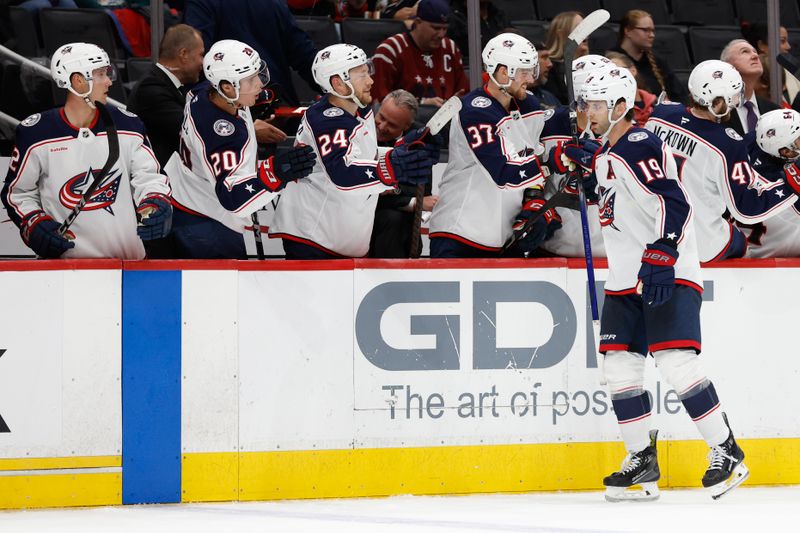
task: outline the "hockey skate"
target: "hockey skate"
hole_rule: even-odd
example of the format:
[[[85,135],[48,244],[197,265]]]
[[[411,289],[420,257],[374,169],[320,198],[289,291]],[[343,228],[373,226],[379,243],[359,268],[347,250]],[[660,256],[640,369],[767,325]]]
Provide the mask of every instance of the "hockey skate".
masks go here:
[[[660,475],[657,456],[656,445],[658,430],[650,430],[650,445],[642,451],[628,454],[623,462],[620,470],[604,478],[603,482],[606,487],[605,499],[610,502],[631,501],[652,501],[659,498],[659,490],[657,485]],[[642,487],[639,489],[631,488],[637,486]]]
[[[709,489],[714,500],[718,499],[738,486],[748,478],[750,472],[744,463],[744,453],[738,445],[735,440],[725,413],[723,413],[723,418],[730,432],[728,437],[722,444],[712,447],[708,454],[709,466],[702,479],[703,486]]]

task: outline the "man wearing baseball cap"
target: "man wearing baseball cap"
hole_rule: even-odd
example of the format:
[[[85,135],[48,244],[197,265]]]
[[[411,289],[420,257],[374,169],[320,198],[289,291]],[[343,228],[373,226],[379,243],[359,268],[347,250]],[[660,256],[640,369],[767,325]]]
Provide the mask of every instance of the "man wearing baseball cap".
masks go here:
[[[417,7],[417,15],[411,30],[399,33],[384,40],[375,50],[373,60],[375,68],[374,83],[372,90],[373,97],[380,101],[389,93],[396,89],[405,89],[415,96],[422,105],[441,105],[446,99],[455,94],[460,94],[469,90],[469,84],[463,68],[461,53],[453,41],[446,36],[450,14],[450,10],[447,0],[421,0]]]

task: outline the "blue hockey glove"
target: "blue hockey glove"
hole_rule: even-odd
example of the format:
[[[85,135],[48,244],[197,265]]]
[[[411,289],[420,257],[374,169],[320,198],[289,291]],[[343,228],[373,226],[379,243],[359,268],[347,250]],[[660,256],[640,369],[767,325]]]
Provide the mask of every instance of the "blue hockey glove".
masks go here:
[[[670,299],[674,290],[675,282],[675,275],[674,266],[678,258],[679,254],[674,243],[666,239],[661,239],[647,246],[641,260],[642,264],[638,273],[637,292],[641,293],[644,302],[653,306],[661,305]]]
[[[412,149],[408,146],[402,145],[389,151],[379,160],[378,169],[378,177],[384,183],[391,186],[400,183],[412,185],[423,185],[431,181],[434,161],[428,157],[428,151],[419,149]]]
[[[431,135],[426,128],[419,128],[410,131],[395,143],[395,148],[406,145],[410,149],[421,149],[427,151],[427,157],[435,162],[439,161],[440,155],[440,151],[443,141],[440,135]]]
[[[304,178],[310,174],[316,162],[316,156],[312,147],[305,145],[298,145],[260,162],[258,166],[258,176],[270,191],[275,192],[284,188],[288,182]]]
[[[38,256],[48,259],[58,258],[65,252],[75,246],[74,240],[75,236],[71,231],[67,231],[66,236],[61,236],[58,231],[60,226],[55,220],[43,211],[39,210],[29,214],[23,219],[20,228],[22,239]]]
[[[172,214],[172,206],[169,198],[163,195],[157,194],[143,198],[136,211],[138,221],[137,228],[137,233],[142,241],[146,241],[163,238],[167,236],[171,230]]]
[[[517,242],[517,249],[524,254],[533,252],[546,240],[550,238],[558,229],[562,227],[561,218],[554,209],[549,209],[543,214],[533,223],[533,227],[525,237],[520,238]],[[516,235],[522,232],[527,221],[542,209],[545,201],[541,196],[541,192],[535,193],[529,193],[529,191],[536,191],[536,189],[526,189],[526,200],[521,211],[517,215],[513,224],[512,229]]]
[[[586,199],[589,204],[595,204],[598,202],[599,198],[597,191],[598,187],[598,181],[594,172],[589,172],[580,177],[575,176],[570,178],[564,188],[565,192],[578,196],[577,182],[580,181],[580,183],[583,188]]]
[[[594,157],[600,146],[597,142],[590,140],[580,140],[579,144],[569,143],[558,143],[551,151],[548,161],[552,172],[557,173],[564,174],[579,167],[585,171],[591,171]]]

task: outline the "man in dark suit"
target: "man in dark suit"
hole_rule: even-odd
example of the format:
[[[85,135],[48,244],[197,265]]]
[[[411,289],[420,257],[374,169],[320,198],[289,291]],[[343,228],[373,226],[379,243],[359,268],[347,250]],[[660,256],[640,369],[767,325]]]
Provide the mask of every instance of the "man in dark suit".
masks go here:
[[[729,126],[743,136],[751,131],[755,130],[758,119],[761,114],[779,108],[776,104],[768,100],[755,96],[755,87],[763,73],[763,67],[756,50],[745,39],[736,39],[727,44],[721,54],[721,60],[730,63],[740,74],[743,80],[745,88],[745,100],[743,105],[730,114]]]
[[[189,25],[179,24],[168,29],[161,42],[158,62],[152,66],[150,72],[135,86],[128,99],[128,109],[138,115],[144,123],[156,156],[162,168],[178,148],[179,135],[183,117],[186,91],[199,80],[204,54],[204,44],[200,33]]]

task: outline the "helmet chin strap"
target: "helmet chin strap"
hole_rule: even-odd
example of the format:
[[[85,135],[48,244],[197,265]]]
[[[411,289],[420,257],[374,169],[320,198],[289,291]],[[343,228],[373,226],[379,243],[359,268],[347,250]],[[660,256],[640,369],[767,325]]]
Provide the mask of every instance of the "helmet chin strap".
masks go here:
[[[367,104],[362,103],[358,97],[356,96],[356,92],[353,86],[349,80],[341,80],[350,90],[350,95],[343,95],[335,91],[331,86],[331,94],[345,100],[350,100],[354,102],[360,109],[366,108]]]
[[[93,102],[89,97],[92,91],[93,87],[93,82],[91,78],[86,78],[88,83],[88,88],[87,92],[83,93],[78,93],[73,87],[71,83],[67,88],[68,91],[80,98],[92,109],[97,109]]]
[[[627,104],[626,106],[626,110],[621,114],[619,118],[613,120],[612,118],[614,107],[610,108],[608,111],[608,115],[609,125],[603,134],[599,136],[604,140],[606,140],[608,135],[615,125],[619,122],[624,118],[628,111]]]
[[[240,90],[237,82],[236,84],[230,84],[234,87],[235,93],[235,97],[232,99],[227,96],[221,89],[217,89],[218,94],[228,103],[235,108],[239,107],[237,101],[240,96]]]

